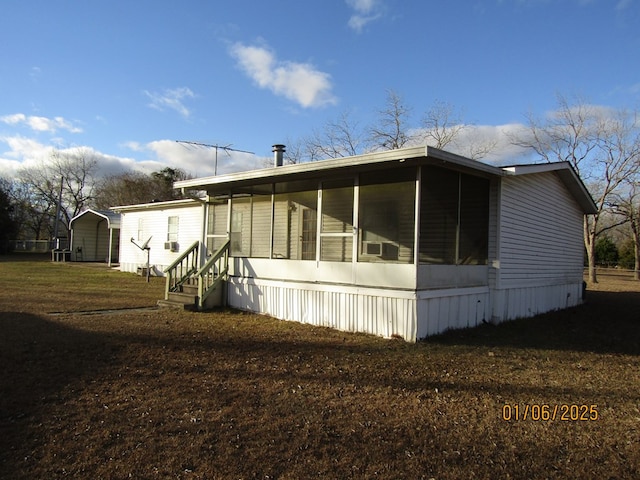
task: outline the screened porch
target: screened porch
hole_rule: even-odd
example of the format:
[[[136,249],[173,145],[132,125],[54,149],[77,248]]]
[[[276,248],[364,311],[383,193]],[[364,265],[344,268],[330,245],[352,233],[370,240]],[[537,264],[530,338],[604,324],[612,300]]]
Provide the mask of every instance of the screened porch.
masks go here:
[[[487,285],[488,265],[491,175],[404,161],[385,168],[369,168],[365,171],[332,172],[325,176],[313,175],[265,183],[230,185],[222,192],[210,187],[206,229],[206,252],[213,252],[230,238],[231,276],[401,289],[444,288]]]

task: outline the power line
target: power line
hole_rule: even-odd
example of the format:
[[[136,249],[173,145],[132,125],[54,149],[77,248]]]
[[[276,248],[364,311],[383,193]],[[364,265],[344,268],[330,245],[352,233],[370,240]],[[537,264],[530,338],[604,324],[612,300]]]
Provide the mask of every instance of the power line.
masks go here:
[[[231,144],[223,146],[222,145],[201,143],[201,142],[186,141],[176,140],[176,142],[184,145],[188,145],[197,147],[208,148],[215,148],[215,156],[214,175],[217,175],[218,149],[225,151],[229,155],[230,155],[229,151],[239,152],[251,154],[255,154],[256,153],[243,150],[231,148]]]

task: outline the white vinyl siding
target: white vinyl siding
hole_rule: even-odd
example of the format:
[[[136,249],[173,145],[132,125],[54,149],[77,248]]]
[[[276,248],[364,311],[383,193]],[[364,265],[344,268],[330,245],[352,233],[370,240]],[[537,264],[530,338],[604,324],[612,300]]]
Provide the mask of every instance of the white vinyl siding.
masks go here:
[[[545,173],[503,178],[501,194],[501,209],[499,239],[499,281],[498,288],[512,288],[526,286],[581,282],[583,265],[583,245],[582,240],[583,212],[555,173]]]
[[[146,265],[147,255],[131,242],[131,238],[136,238],[139,226],[144,225],[142,240],[135,240],[138,245],[150,239],[149,244],[149,259],[153,275],[163,275],[163,270],[169,265],[187,248],[196,241],[200,241],[203,233],[204,212],[201,204],[188,203],[162,207],[159,205],[157,210],[141,208],[140,210],[121,211],[120,248],[120,270],[128,272],[136,272],[138,267]],[[167,227],[169,223],[169,217],[179,217],[179,231],[177,237],[177,251],[173,252],[165,247]]]

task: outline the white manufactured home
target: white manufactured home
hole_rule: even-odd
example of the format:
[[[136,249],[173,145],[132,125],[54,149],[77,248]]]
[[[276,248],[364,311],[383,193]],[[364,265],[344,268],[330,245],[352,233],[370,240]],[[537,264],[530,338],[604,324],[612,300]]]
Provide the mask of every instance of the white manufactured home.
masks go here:
[[[540,164],[499,168],[429,147],[415,147],[371,154],[176,182],[177,188],[207,192],[204,200],[122,207],[121,268],[132,272],[144,262],[143,254],[125,247],[132,236],[141,242],[153,235],[150,252],[151,263],[167,275],[167,299],[185,289],[187,284],[196,285],[191,302],[201,308],[211,305],[206,296],[215,291],[215,302],[284,319],[355,332],[364,332],[413,341],[451,329],[475,326],[483,322],[499,322],[577,305],[582,301],[583,242],[582,229],[584,215],[595,212],[595,204],[569,163]],[[177,238],[179,252],[167,253],[165,243]],[[277,165],[283,150],[275,147]]]
[[[146,268],[148,259],[151,274],[157,276],[164,276],[164,270],[195,242],[199,242],[203,235],[203,229],[205,224],[206,204],[201,201],[189,199],[182,200],[113,207],[121,216],[120,245],[120,269],[126,272],[139,273]]]

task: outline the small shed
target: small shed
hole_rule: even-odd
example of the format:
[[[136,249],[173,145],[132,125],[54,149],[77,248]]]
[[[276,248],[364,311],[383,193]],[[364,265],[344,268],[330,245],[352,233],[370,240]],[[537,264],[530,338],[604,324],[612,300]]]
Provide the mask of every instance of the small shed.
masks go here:
[[[121,218],[120,214],[112,211],[105,211],[88,209],[71,219],[70,223],[71,235],[71,257],[73,261],[96,262],[106,262],[110,267],[112,263],[117,263],[119,258],[120,228]]]

